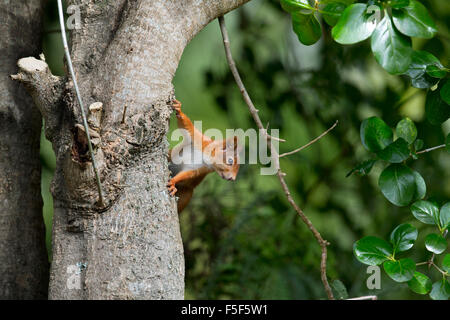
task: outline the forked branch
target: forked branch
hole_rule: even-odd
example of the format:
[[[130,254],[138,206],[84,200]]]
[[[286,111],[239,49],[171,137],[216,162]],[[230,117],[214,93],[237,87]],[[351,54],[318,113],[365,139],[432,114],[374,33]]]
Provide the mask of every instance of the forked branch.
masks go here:
[[[271,142],[271,138],[264,127],[256,109],[242,81],[231,53],[230,42],[223,15],[218,18],[222,35],[227,60],[232,73],[240,91],[257,126],[263,133],[267,141],[275,167],[277,171],[277,175],[282,188],[289,202],[296,212],[312,233],[322,250],[320,272],[321,270],[321,278],[324,288],[329,299],[334,299],[332,291],[327,278],[326,270],[327,250],[328,242],[322,238],[320,234],[309,219],[304,213],[301,208],[297,205],[292,197],[288,187],[284,178],[285,174],[282,172],[279,161],[279,156],[278,152]],[[310,145],[320,139],[319,137],[309,144]]]

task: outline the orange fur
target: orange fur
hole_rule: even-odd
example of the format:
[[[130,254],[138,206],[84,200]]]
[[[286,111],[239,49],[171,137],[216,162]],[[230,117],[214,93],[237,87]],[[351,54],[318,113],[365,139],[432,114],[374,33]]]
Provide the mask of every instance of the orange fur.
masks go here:
[[[176,113],[178,126],[179,128],[187,130],[190,140],[190,148],[181,150],[178,148],[177,150],[171,149],[169,152],[169,161],[172,162],[173,156],[173,152],[192,152],[196,148],[202,152],[203,156],[209,159],[209,164],[203,163],[197,168],[193,168],[187,164],[183,163],[179,165],[174,165],[174,175],[170,180],[167,186],[170,194],[178,196],[178,213],[180,213],[188,204],[192,196],[194,188],[211,172],[216,171],[222,178],[235,181],[239,169],[238,152],[238,142],[236,137],[227,140],[215,141],[204,135],[198,130],[194,126],[191,121],[181,110],[181,104],[178,100],[174,100],[173,107]]]

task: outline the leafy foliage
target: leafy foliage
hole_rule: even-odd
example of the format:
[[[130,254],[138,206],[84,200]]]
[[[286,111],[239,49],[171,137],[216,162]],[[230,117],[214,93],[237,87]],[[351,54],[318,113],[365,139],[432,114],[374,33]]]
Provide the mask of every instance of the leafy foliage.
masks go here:
[[[420,1],[414,0],[382,1],[367,1],[367,3],[352,3],[355,1],[323,1],[313,7],[307,0],[281,0],[281,7],[292,14],[293,29],[302,44],[311,45],[317,42],[321,37],[321,28],[316,15],[321,13],[324,19],[329,25],[333,26],[331,34],[336,42],[346,45],[358,43],[371,37],[371,48],[376,60],[385,70],[391,74],[399,75],[403,74],[409,76],[414,87],[423,89],[430,88],[439,83],[445,77],[450,69],[444,67],[434,55],[426,51],[416,51],[412,49],[411,37],[427,39],[433,38],[437,33],[437,28],[427,9]],[[431,123],[439,124],[450,118],[450,87],[448,83],[440,87],[435,93],[429,92],[427,102],[427,116]]]
[[[380,118],[372,117],[363,121],[361,125],[361,142],[368,151],[374,152],[379,159],[390,163],[381,173],[379,179],[379,187],[386,199],[396,206],[406,206],[415,201],[410,208],[414,217],[422,223],[435,226],[440,234],[430,233],[425,238],[425,246],[427,250],[435,255],[443,254],[447,248],[447,241],[445,237],[448,232],[450,217],[450,202],[445,204],[441,208],[432,201],[420,200],[426,196],[426,184],[421,175],[404,164],[406,160],[410,158],[417,160],[417,148],[422,146],[417,144],[418,129],[412,120],[405,118],[397,123],[396,130],[397,140],[393,141],[392,130]],[[418,230],[410,224],[401,224],[392,231],[390,239],[393,249],[389,250],[388,245],[384,240],[371,236],[363,238],[354,244],[354,254],[359,261],[366,264],[377,265],[382,263],[386,274],[393,280],[397,282],[408,282],[409,289],[420,294],[430,293],[431,299],[448,299],[446,279],[449,275],[447,271],[440,270],[444,278],[443,282],[437,282],[431,285],[431,280],[426,275],[416,272],[416,264],[411,258],[396,259],[396,253],[408,250],[413,247],[418,235]],[[435,266],[434,262],[428,263]]]

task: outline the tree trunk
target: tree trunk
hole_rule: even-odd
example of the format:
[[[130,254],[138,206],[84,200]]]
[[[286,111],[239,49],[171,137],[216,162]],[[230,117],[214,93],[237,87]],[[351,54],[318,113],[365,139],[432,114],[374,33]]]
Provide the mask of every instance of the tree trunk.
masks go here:
[[[98,196],[91,162],[88,155],[86,142],[78,105],[73,93],[72,82],[52,76],[45,62],[29,58],[19,61],[20,73],[13,78],[23,82],[30,92],[46,121],[46,135],[52,143],[57,157],[57,167],[52,187],[54,202],[53,251],[49,296],[53,299],[182,299],[184,295],[184,258],[175,199],[169,196],[166,185],[169,179],[167,158],[168,148],[166,137],[174,94],[171,82],[185,46],[210,21],[249,0],[227,0],[219,1],[199,0],[105,1],[73,0],[68,3],[78,5],[81,12],[81,29],[71,31],[71,53],[84,102],[88,107],[90,131],[93,137],[94,151],[100,172],[105,201],[104,206],[97,204]]]
[[[23,87],[10,79],[9,75],[17,70],[16,63],[18,58],[30,55],[38,55],[41,51],[41,39],[40,35],[42,12],[41,0],[14,1],[2,0],[0,6],[0,170],[0,299],[45,299],[47,295],[49,266],[45,243],[45,232],[42,214],[42,201],[40,189],[41,174],[39,153],[40,135],[42,122],[40,113]]]

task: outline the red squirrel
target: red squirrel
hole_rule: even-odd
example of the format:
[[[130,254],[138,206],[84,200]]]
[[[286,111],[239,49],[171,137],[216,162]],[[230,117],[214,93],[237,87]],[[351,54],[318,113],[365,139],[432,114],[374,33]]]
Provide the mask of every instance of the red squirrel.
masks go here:
[[[178,100],[174,100],[172,106],[176,113],[178,128],[183,129],[183,142],[172,149],[169,150],[169,167],[172,177],[167,185],[169,193],[173,196],[178,195],[178,201],[177,206],[179,214],[187,206],[193,194],[194,189],[205,177],[208,174],[215,171],[224,179],[235,181],[239,168],[239,157],[238,140],[236,136],[225,140],[213,140],[194,127],[193,123],[181,110],[181,104]]]

